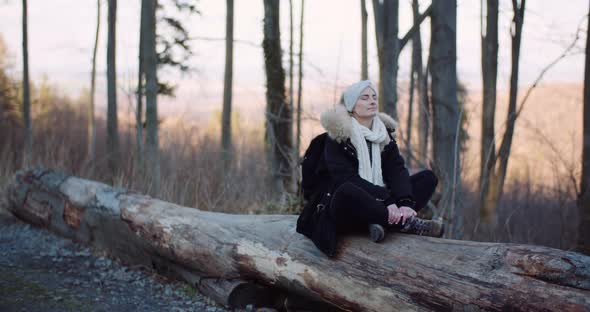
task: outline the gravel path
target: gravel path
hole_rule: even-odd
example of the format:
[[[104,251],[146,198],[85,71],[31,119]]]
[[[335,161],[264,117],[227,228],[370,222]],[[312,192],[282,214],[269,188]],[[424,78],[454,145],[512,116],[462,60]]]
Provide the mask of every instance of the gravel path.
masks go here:
[[[0,311],[110,311],[204,311],[208,312],[229,311],[217,305],[186,284],[168,280],[144,268],[129,268],[107,258],[94,254],[88,248],[57,236],[45,230],[33,227],[19,221],[0,210]]]

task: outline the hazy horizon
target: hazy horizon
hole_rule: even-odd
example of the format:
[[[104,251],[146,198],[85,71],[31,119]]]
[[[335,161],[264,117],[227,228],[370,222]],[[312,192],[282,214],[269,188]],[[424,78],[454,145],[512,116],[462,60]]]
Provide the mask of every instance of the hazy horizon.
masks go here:
[[[76,96],[89,85],[92,46],[96,24],[96,2],[88,0],[73,1],[63,0],[47,1],[29,0],[29,53],[31,77],[37,81],[46,74],[50,83],[57,85],[69,95]],[[360,1],[325,0],[321,2],[307,2],[305,10],[304,49],[304,87],[303,101],[307,108],[332,103],[342,89],[360,77]],[[573,39],[579,23],[587,11],[587,1],[571,0],[563,3],[547,0],[527,2],[524,26],[520,70],[520,87],[531,84],[543,68],[557,57]],[[209,41],[193,40],[192,47],[194,54],[189,63],[196,71],[188,76],[162,71],[160,77],[179,84],[176,98],[160,98],[162,112],[170,111],[195,113],[208,112],[217,104],[221,110],[225,48],[223,40]],[[481,90],[480,39],[479,1],[458,1],[457,31],[458,41],[458,76],[473,94]],[[246,109],[264,104],[265,81],[262,48],[237,42],[234,46],[234,106]],[[119,96],[124,97],[122,89],[132,90],[135,86],[136,73],[140,1],[119,1],[117,43]],[[202,0],[197,3],[202,14],[184,18],[192,37],[224,38],[225,34],[225,1]],[[6,0],[0,4],[0,32],[12,56],[13,74],[21,76],[21,2]],[[261,1],[235,1],[234,38],[259,45],[262,41],[262,25],[263,7]],[[512,9],[509,1],[500,1],[500,39],[498,89],[502,91],[508,88],[510,68],[510,42],[509,31]],[[545,75],[544,82],[582,83],[583,79],[583,47],[586,35],[582,33],[578,45],[578,53],[564,59]],[[98,54],[97,102],[101,108],[106,100],[106,4],[103,1],[100,44]],[[377,81],[377,64],[371,2],[367,1],[368,19],[369,77]],[[283,51],[288,52],[289,22],[288,1],[281,3],[281,33]],[[399,80],[401,85],[408,80],[411,46],[410,42],[400,56]],[[400,38],[411,25],[410,1],[400,1]],[[430,25],[427,18],[422,27],[424,57],[428,55]],[[300,1],[294,1],[295,47],[297,52]],[[283,55],[284,68],[288,70],[288,54]],[[421,1],[422,11],[431,1]],[[339,15],[331,14],[337,5]],[[119,106],[125,110],[126,103]]]

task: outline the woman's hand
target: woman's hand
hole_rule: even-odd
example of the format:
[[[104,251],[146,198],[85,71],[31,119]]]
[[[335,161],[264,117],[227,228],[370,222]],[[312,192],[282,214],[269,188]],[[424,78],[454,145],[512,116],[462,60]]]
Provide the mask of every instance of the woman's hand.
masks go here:
[[[403,224],[410,218],[417,215],[417,213],[412,209],[410,207],[404,206],[398,208],[396,204],[392,204],[388,206],[387,207],[389,213],[388,222],[390,224],[397,224],[401,222]]]
[[[402,214],[400,210],[397,206],[396,204],[392,204],[388,206],[387,207],[389,213],[388,218],[388,223],[391,224],[396,224],[400,221]]]
[[[402,224],[405,224],[406,221],[412,217],[416,216],[417,215],[416,211],[411,208],[406,206],[403,206],[398,209],[401,211],[402,215]]]

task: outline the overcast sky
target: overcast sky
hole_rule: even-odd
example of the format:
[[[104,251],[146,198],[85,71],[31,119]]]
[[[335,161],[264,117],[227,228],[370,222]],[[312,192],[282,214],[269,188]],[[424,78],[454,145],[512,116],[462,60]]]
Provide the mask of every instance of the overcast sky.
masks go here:
[[[35,80],[45,75],[73,95],[89,84],[93,38],[96,25],[96,0],[29,0],[29,54],[31,75]],[[308,0],[305,7],[304,52],[305,62],[304,99],[311,104],[331,102],[337,92],[360,77],[360,0]],[[521,59],[521,85],[530,84],[545,65],[557,57],[573,39],[580,22],[588,11],[588,0],[535,0],[527,2]],[[174,73],[164,73],[165,77],[181,82],[174,108],[188,109],[197,98],[204,107],[221,103],[223,82],[224,42],[195,40],[192,44],[194,55],[190,61],[195,73],[182,78]],[[458,77],[467,84],[470,90],[477,91],[481,85],[480,44],[480,0],[458,0]],[[264,100],[264,73],[262,48],[236,42],[234,49],[234,94],[240,105],[257,105]],[[119,0],[117,46],[119,83],[124,87],[133,83],[136,75],[140,0]],[[201,0],[197,2],[202,15],[185,18],[192,37],[223,38],[225,33],[225,0]],[[21,0],[0,0],[0,31],[13,57],[14,72],[21,75]],[[262,43],[263,0],[236,0],[235,5],[235,38],[257,44]],[[509,30],[512,13],[510,1],[501,0],[500,51],[498,88],[508,87],[510,67],[510,43]],[[545,81],[582,82],[584,59],[582,53],[564,59],[546,75]],[[98,92],[104,92],[106,65],[106,5],[103,5],[103,19],[98,64],[100,74]],[[370,78],[376,81],[377,69],[371,1],[367,1],[369,14],[369,56]],[[411,18],[410,0],[401,0],[400,5],[400,38],[410,26]],[[288,49],[288,0],[281,2],[281,16],[283,49]],[[405,49],[400,58],[399,80],[407,80],[410,61],[410,49]],[[429,47],[429,25],[427,21],[422,28],[424,47]],[[298,25],[301,0],[294,0],[296,26]],[[585,45],[585,34],[581,35],[578,52]],[[431,1],[422,1],[421,11]],[[285,68],[288,59],[284,54]]]

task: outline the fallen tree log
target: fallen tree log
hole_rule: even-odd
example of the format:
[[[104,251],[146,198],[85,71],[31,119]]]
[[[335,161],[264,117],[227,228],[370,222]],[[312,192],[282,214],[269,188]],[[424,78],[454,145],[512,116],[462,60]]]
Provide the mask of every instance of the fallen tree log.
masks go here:
[[[370,242],[366,237],[344,237],[334,260],[327,258],[306,238],[294,231],[296,216],[274,215],[234,215],[210,212],[184,207],[96,182],[65,175],[55,171],[38,169],[18,172],[8,190],[10,209],[14,215],[29,222],[46,227],[62,235],[105,249],[130,262],[153,265],[153,259],[164,259],[186,271],[204,278],[255,281],[264,285],[271,285],[305,297],[328,302],[343,309],[356,311],[447,310],[590,311],[590,257],[578,253],[531,245],[488,243],[429,238],[411,235],[390,234],[381,245]]]

